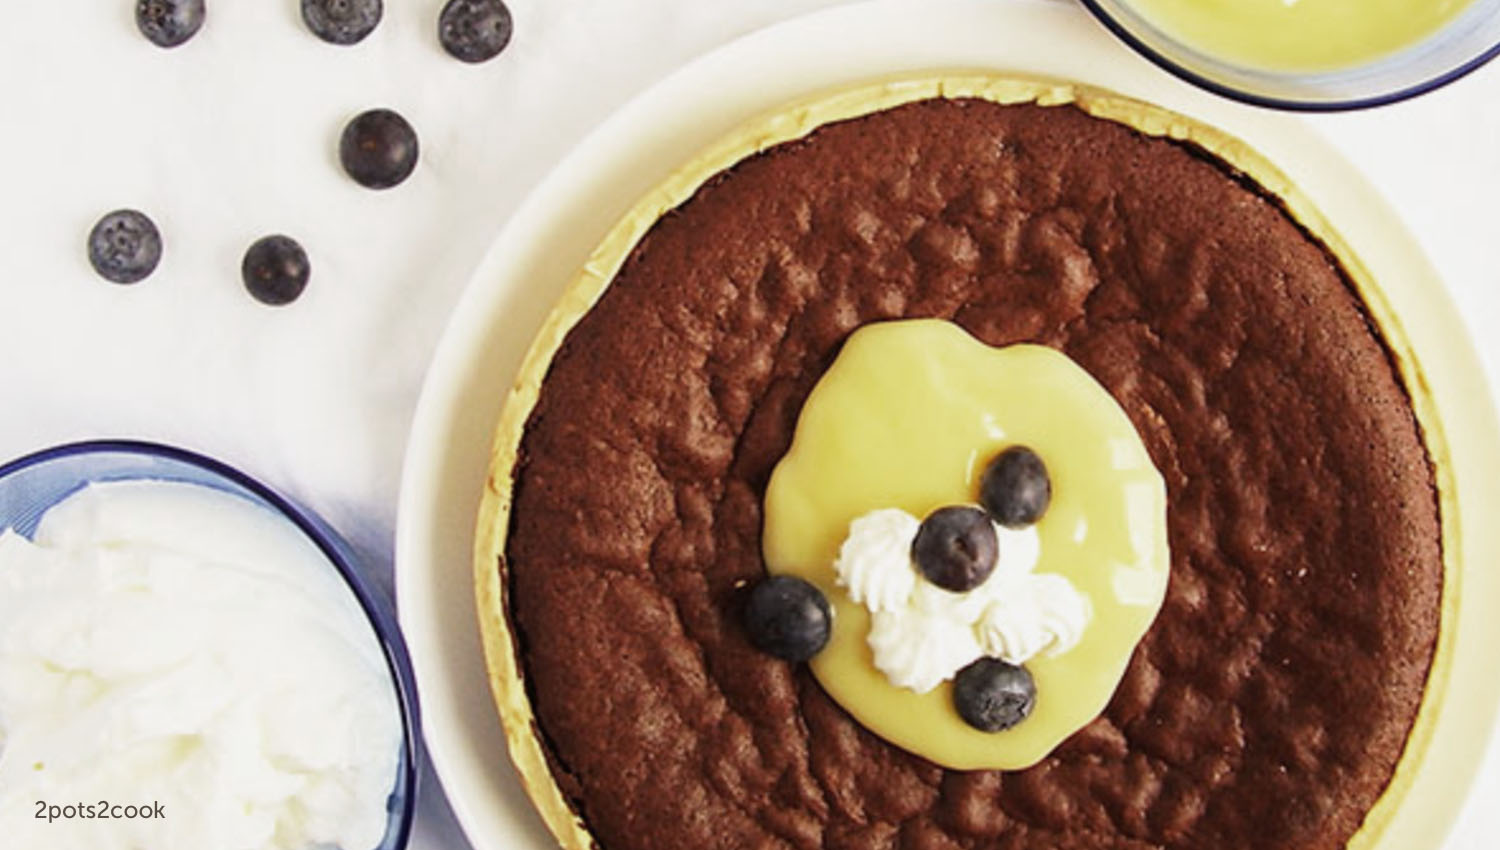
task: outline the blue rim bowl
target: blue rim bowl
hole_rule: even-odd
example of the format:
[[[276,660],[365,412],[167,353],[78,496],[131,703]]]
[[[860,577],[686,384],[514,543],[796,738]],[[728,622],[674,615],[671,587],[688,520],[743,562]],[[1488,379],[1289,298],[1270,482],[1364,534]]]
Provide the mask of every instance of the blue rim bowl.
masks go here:
[[[1132,0],[1081,0],[1082,4],[1114,35],[1154,64],[1181,79],[1222,96],[1253,105],[1300,112],[1326,112],[1364,109],[1400,101],[1426,93],[1466,76],[1500,54],[1500,0],[1478,0],[1438,32],[1403,50],[1350,68],[1324,72],[1277,72],[1238,66],[1199,51],[1163,32],[1135,9]]]
[[[67,444],[39,451],[0,466],[0,529],[11,528],[29,537],[44,511],[89,483],[128,480],[154,480],[195,484],[239,496],[282,515],[312,540],[345,581],[369,621],[381,645],[395,687],[402,717],[403,742],[395,785],[387,801],[388,823],[384,838],[374,850],[402,850],[408,842],[415,810],[420,759],[420,721],[415,681],[408,651],[388,601],[365,580],[356,567],[357,559],[348,543],[324,521],[247,475],[223,463],[183,449],[146,442],[123,440],[99,440]]]

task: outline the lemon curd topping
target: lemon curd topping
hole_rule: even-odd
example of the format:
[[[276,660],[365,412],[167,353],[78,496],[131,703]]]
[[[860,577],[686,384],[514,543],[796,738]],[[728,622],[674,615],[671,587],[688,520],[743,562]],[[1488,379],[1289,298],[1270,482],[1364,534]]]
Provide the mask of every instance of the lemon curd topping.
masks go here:
[[[1032,766],[1101,712],[1117,687],[1137,643],[1155,618],[1164,597],[1169,571],[1164,484],[1127,416],[1110,394],[1064,353],[1038,345],[987,346],[946,320],[907,320],[870,324],[854,332],[805,402],[790,449],[773,472],[765,499],[763,553],[770,573],[797,575],[822,589],[834,611],[832,638],[810,667],[822,685],[859,723],[892,743],[948,768],[1017,770]],[[1040,654],[1026,663],[1036,683],[1037,703],[1031,716],[1007,732],[987,733],[966,725],[954,708],[951,680],[922,693],[895,685],[875,666],[870,645],[871,615],[838,581],[834,566],[854,520],[878,510],[896,508],[921,518],[941,506],[977,502],[980,476],[990,459],[1012,445],[1027,445],[1046,462],[1052,482],[1052,504],[1034,527],[1039,538],[1034,573],[1065,578],[1088,600],[1090,619],[1073,646],[1058,654]]]
[[[1473,0],[1130,0],[1130,4],[1163,32],[1207,54],[1243,66],[1275,71],[1328,71],[1363,64],[1415,44],[1437,32],[1472,4]]]

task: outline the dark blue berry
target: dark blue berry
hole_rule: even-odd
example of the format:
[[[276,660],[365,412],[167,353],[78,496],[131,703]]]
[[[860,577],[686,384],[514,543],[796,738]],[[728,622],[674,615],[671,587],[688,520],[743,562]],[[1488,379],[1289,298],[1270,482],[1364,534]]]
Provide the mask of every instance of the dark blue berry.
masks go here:
[[[784,660],[799,662],[812,658],[827,644],[831,631],[831,612],[826,598],[816,587],[801,579],[789,576],[779,576],[765,579],[750,592],[745,611],[745,625],[751,641],[761,650]]]
[[[922,521],[912,545],[912,558],[924,576],[933,583],[949,591],[964,592],[979,586],[994,570],[998,555],[998,540],[996,532],[984,510],[969,506],[949,506],[934,511]]]
[[[339,155],[344,169],[358,183],[372,189],[390,188],[404,181],[412,172],[418,160],[419,148],[417,136],[411,125],[399,114],[388,109],[373,109],[360,114],[347,124],[340,138]]]
[[[1036,690],[1033,678],[1025,668],[1013,665],[996,658],[982,658],[959,671],[954,680],[953,698],[956,710],[967,724],[984,732],[997,732],[1009,729],[1024,721],[1031,713],[1035,705]]]
[[[138,0],[136,7],[136,23],[142,34],[154,44],[166,48],[178,46],[196,34],[204,22],[206,10],[204,0]]]
[[[311,32],[326,42],[338,45],[352,45],[361,41],[375,29],[381,20],[383,12],[383,0],[301,0],[301,11],[303,19]]]
[[[294,239],[283,235],[271,235],[263,238],[252,244],[245,254],[242,265],[242,277],[246,288],[252,296],[263,303],[276,306],[288,304],[297,299],[306,287],[310,274],[310,265],[306,253]]]
[[[1025,446],[1014,446],[1003,451],[991,461],[982,476],[980,484],[980,501],[1000,525],[1014,529],[1033,524],[1041,518],[1049,506],[1051,494],[1050,480],[1045,464],[1035,452]]]
[[[158,265],[162,252],[162,241],[158,230],[150,218],[137,210],[121,209],[107,214],[98,221],[90,232],[88,240],[88,253],[91,264],[100,275],[111,282],[122,284],[133,284],[150,275]]]
[[[513,28],[512,15],[503,0],[448,0],[439,16],[439,39],[444,49],[453,56],[467,63],[480,63],[497,56],[506,46],[510,40]]]

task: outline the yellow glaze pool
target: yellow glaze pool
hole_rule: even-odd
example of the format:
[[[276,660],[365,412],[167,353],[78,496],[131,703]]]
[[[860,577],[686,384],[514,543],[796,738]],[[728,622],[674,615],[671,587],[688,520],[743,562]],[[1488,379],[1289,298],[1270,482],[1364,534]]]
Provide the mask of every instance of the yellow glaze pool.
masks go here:
[[[825,689],[864,726],[892,743],[952,769],[1021,769],[1033,765],[1101,712],[1113,694],[1137,644],[1159,611],[1168,580],[1165,487],[1133,426],[1110,394],[1062,352],[1036,345],[989,347],[946,320],[908,320],[872,324],[855,331],[805,403],[790,450],[775,470],[766,495],[763,549],[769,571],[800,576],[822,588],[836,612],[833,639],[810,665]],[[1078,644],[1061,655],[1028,661],[1039,693],[1033,715],[1009,731],[988,734],[966,725],[953,707],[951,682],[924,694],[895,687],[874,666],[867,640],[869,614],[836,585],[833,564],[852,519],[876,509],[898,507],[920,517],[943,505],[977,502],[979,478],[990,458],[1016,443],[1033,448],[1048,466],[1053,492],[1051,505],[1036,527],[1042,543],[1036,573],[1061,573],[1089,598],[1094,613]]]

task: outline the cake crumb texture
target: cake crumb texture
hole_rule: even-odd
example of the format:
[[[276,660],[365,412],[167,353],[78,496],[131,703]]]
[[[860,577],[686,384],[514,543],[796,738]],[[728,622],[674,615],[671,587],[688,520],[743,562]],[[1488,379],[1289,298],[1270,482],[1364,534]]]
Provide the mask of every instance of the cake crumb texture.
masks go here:
[[[1342,848],[1389,781],[1419,706],[1437,635],[1442,568],[1433,476],[1411,408],[1388,353],[1347,279],[1325,250],[1250,182],[1206,153],[1065,107],[1002,106],[982,100],[926,100],[831,125],[739,163],[656,223],[555,357],[521,443],[506,564],[519,653],[556,778],[604,850],[739,848],[1090,850],[1097,848]],[[1066,351],[1121,401],[1168,484],[1172,576],[1166,602],[1106,712],[1033,769],[1013,774],[947,772],[866,732],[825,695],[806,669],[756,652],[738,622],[745,587],[765,576],[760,556],[761,501],[770,472],[790,443],[800,406],[849,333],[868,321],[947,317],[990,345],[1036,342]]]

